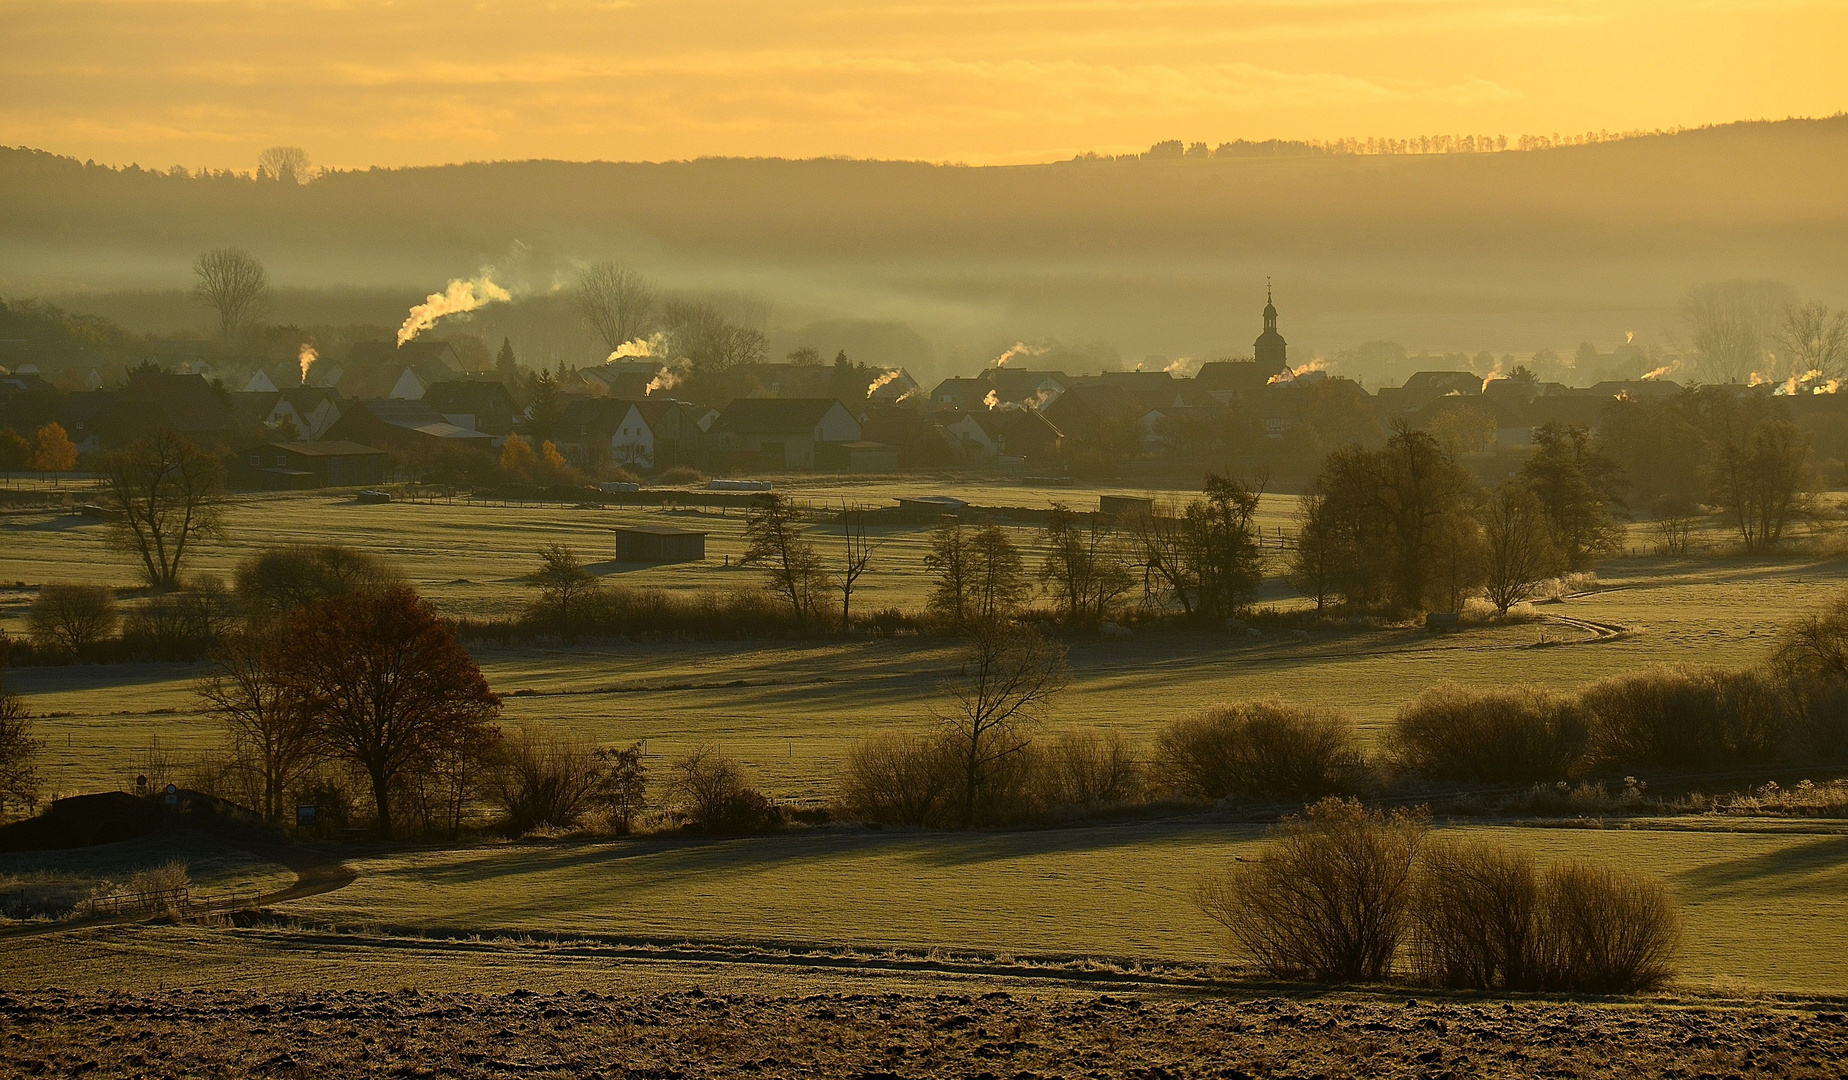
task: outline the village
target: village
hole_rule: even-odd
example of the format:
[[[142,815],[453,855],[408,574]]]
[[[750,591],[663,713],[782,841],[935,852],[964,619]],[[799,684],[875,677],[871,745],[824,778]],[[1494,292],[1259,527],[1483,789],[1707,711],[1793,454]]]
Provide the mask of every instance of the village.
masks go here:
[[[198,343],[178,342],[132,366],[99,364],[82,350],[0,340],[0,428],[14,435],[0,444],[0,471],[49,474],[79,470],[84,459],[167,429],[221,453],[235,490],[292,490],[418,482],[482,488],[524,483],[550,487],[600,483],[614,493],[676,469],[675,478],[803,473],[877,474],[950,469],[1051,478],[1186,477],[1217,466],[1287,478],[1310,471],[1330,447],[1379,441],[1398,426],[1427,431],[1489,481],[1514,466],[1546,423],[1596,428],[1614,402],[1673,399],[1684,387],[1669,377],[1680,361],[1624,344],[1579,369],[1623,376],[1581,385],[1545,380],[1511,357],[1429,357],[1453,367],[1417,370],[1399,385],[1369,389],[1315,360],[1292,367],[1275,306],[1267,301],[1251,357],[1206,360],[1187,374],[1167,368],[1071,373],[1032,367],[1032,357],[1007,355],[973,376],[947,378],[926,389],[906,370],[801,352],[782,363],[748,360],[690,377],[670,359],[625,354],[592,366],[531,372],[516,364],[507,345],[494,365],[474,363],[443,337],[354,342],[336,364],[304,352],[298,372],[204,357]],[[1848,456],[1848,403],[1831,382],[1755,379],[1727,385],[1738,394],[1784,399],[1791,420],[1809,432],[1821,459]]]

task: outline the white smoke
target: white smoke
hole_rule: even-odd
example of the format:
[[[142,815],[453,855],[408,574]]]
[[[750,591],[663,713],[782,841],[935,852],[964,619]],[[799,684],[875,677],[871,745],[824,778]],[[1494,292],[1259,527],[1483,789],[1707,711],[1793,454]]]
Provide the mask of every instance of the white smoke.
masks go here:
[[[510,292],[491,281],[491,270],[484,269],[477,278],[470,280],[451,279],[445,292],[429,294],[425,303],[411,308],[407,318],[397,333],[397,341],[400,346],[413,339],[424,330],[430,329],[442,316],[472,311],[490,302],[511,300]]]
[[[880,389],[898,379],[902,373],[899,369],[891,369],[876,377],[868,386],[866,394],[869,398]]]
[[[991,388],[985,396],[983,403],[987,409],[994,410],[1000,404],[997,392]]]
[[[311,344],[304,342],[300,347],[298,354],[298,359],[300,370],[300,384],[305,387],[309,384],[309,373],[311,365],[318,359],[318,352]]]
[[[1658,367],[1642,375],[1641,379],[1645,381],[1652,381],[1673,373],[1681,367],[1681,360],[1675,360],[1669,364]]]
[[[1489,385],[1493,381],[1503,378],[1503,362],[1498,359],[1495,363],[1490,371],[1485,376],[1482,381],[1481,392],[1486,393]]]
[[[1325,361],[1318,358],[1297,367],[1280,372],[1272,376],[1267,380],[1267,384],[1287,383],[1312,372],[1324,371],[1327,365]]]
[[[666,347],[666,334],[658,332],[646,338],[636,338],[621,344],[607,356],[605,363],[611,363],[630,358],[656,358],[664,355]]]
[[[1183,357],[1170,363],[1163,368],[1164,372],[1178,378],[1187,378],[1193,376],[1199,364],[1197,358]]]
[[[1043,347],[1029,345],[1023,342],[1016,342],[1013,346],[1003,352],[995,361],[995,367],[1005,366],[1011,359],[1024,356],[1038,356],[1046,351]]]

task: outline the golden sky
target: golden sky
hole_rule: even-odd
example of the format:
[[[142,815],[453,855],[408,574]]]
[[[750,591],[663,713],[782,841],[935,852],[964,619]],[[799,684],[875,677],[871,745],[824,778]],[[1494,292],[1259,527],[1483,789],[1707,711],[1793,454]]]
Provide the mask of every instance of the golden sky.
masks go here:
[[[524,0],[0,0],[0,141],[110,162],[248,168],[265,145],[302,145],[317,164],[361,167],[507,158],[657,160],[709,155],[850,156],[997,163],[1146,148],[1152,141],[1580,132],[1831,114],[1848,107],[1848,0],[1520,0],[1155,0]]]

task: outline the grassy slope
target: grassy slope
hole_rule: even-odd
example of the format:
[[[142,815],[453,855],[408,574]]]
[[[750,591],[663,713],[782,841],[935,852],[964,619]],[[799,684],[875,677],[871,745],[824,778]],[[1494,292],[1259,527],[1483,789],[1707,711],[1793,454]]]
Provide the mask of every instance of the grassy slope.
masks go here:
[[[347,926],[380,925],[447,932],[486,930],[637,937],[664,940],[730,940],[981,951],[1004,954],[1098,956],[1201,963],[1222,959],[1211,927],[1187,899],[1198,876],[1254,849],[1263,835],[1259,826],[1185,821],[1018,833],[951,835],[836,830],[724,841],[651,841],[555,846],[501,845],[465,851],[392,856],[360,861],[361,879],[344,890],[287,905],[287,914]],[[1464,829],[1530,848],[1542,858],[1596,857],[1667,877],[1688,918],[1684,976],[1694,985],[1739,983],[1783,990],[1839,992],[1848,985],[1848,961],[1839,948],[1838,926],[1848,913],[1848,834],[1794,832],[1772,824],[1763,831],[1599,830],[1504,827]]]

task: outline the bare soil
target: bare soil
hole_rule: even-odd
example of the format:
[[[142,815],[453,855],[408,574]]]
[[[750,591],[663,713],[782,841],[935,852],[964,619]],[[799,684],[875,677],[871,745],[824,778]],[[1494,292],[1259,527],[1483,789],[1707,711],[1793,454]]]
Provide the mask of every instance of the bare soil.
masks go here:
[[[1848,1024],[1839,1012],[1776,1005],[1642,1004],[1368,998],[1336,994],[1247,1000],[1112,993],[906,992],[779,995],[713,993],[698,989],[638,995],[519,991],[504,995],[362,991],[282,994],[214,991],[102,994],[0,993],[0,1076],[177,1077],[619,1077],[685,1080],[702,1077],[969,1077],[1017,1080],[1057,1077],[1183,1078],[1496,1077],[1835,1077],[1848,1056]]]

